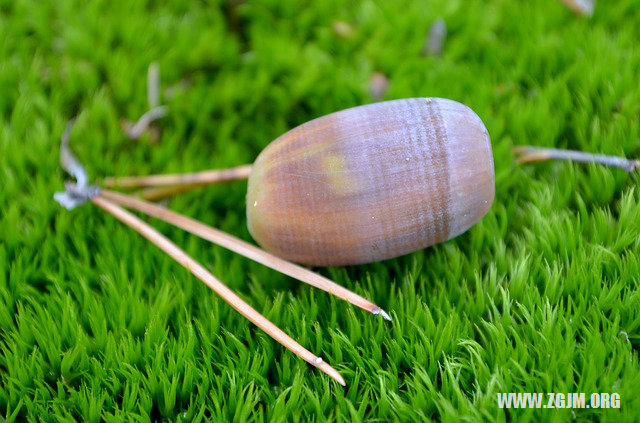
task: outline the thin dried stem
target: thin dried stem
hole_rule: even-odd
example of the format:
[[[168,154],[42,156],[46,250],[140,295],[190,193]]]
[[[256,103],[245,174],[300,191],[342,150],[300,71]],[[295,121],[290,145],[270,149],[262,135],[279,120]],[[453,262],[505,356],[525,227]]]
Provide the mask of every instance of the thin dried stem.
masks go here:
[[[132,139],[138,139],[148,130],[155,121],[163,117],[167,114],[167,107],[160,105],[160,71],[158,63],[154,62],[148,66],[147,81],[147,98],[150,110],[142,115],[135,124],[131,125],[127,122],[124,129],[128,137]]]
[[[201,187],[208,185],[203,183],[201,184],[192,184],[165,186],[150,187],[139,190],[134,192],[134,196],[150,201],[157,201],[185,192]]]
[[[147,83],[147,96],[149,107],[152,109],[156,107],[160,106],[160,70],[158,62],[153,62],[148,66]]]
[[[567,160],[579,162],[594,163],[621,168],[629,172],[633,172],[640,167],[640,160],[635,160],[627,159],[622,157],[588,153],[579,151],[529,146],[518,146],[513,148],[513,151],[516,156],[516,162],[519,164],[550,160]]]
[[[244,179],[248,178],[251,172],[252,165],[241,166],[223,169],[202,171],[193,173],[171,174],[165,174],[142,176],[108,177],[103,180],[102,186],[109,188],[117,187],[124,188],[132,188],[162,186],[193,185],[198,186],[217,183]]]
[[[126,130],[127,136],[132,139],[139,139],[149,127],[153,122],[165,116],[167,112],[167,106],[158,106],[151,109],[142,115],[135,124]]]
[[[61,137],[60,152],[60,163],[62,168],[73,177],[75,178],[79,186],[86,186],[88,183],[88,178],[83,165],[78,160],[72,151],[69,146],[69,142],[71,131],[75,124],[75,118],[68,122]]]
[[[103,190],[100,195],[117,204],[131,208],[162,220],[209,241],[296,279],[334,295],[375,315],[380,314],[387,320],[391,320],[390,316],[383,310],[372,302],[324,277],[305,268],[280,258],[240,239],[185,216],[148,202],[123,194],[107,190]]]
[[[427,39],[422,52],[423,56],[440,56],[442,52],[443,45],[447,35],[447,30],[446,23],[443,18],[438,18],[433,24],[430,29],[428,35]]]
[[[345,387],[345,382],[341,375],[331,366],[299,344],[274,324],[264,317],[214,276],[201,265],[167,238],[137,217],[113,203],[100,194],[90,199],[94,204],[103,209],[150,241],[183,266],[209,287],[241,314],[285,347],[304,360],[327,374]]]

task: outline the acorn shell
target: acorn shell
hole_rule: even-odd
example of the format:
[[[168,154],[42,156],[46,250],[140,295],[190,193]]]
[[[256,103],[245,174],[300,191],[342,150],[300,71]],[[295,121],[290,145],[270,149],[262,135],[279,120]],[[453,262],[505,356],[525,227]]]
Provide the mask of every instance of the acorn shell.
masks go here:
[[[403,255],[452,238],[466,231],[486,214],[493,202],[495,189],[493,160],[489,134],[481,120],[469,107],[451,100],[436,98],[411,98],[359,106],[327,115],[305,123],[280,136],[265,148],[254,163],[248,183],[247,202],[247,220],[250,233],[264,249],[291,261],[314,266],[345,265],[377,261]]]

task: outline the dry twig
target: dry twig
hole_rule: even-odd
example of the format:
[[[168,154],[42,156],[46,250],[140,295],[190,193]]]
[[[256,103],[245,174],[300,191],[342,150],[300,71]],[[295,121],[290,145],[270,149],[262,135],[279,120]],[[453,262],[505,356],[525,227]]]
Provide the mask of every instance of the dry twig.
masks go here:
[[[190,184],[176,185],[164,186],[150,187],[138,190],[134,192],[135,196],[150,201],[159,201],[166,198],[201,187],[208,185],[203,183],[204,184]]]
[[[379,100],[383,98],[387,90],[389,85],[389,81],[387,77],[383,73],[379,72],[375,72],[370,75],[369,81],[369,90],[371,97],[375,100]]]
[[[170,186],[189,185],[198,186],[216,183],[245,179],[249,177],[252,165],[244,165],[240,166],[218,170],[209,170],[193,173],[171,174],[165,174],[141,176],[108,177],[103,180],[103,186],[109,188],[117,187],[122,188],[154,187],[161,186]]]
[[[145,113],[140,117],[136,123],[129,127],[125,130],[128,137],[132,139],[139,139],[149,128],[152,123],[157,120],[165,116],[167,112],[166,106],[158,106],[151,109]]]
[[[640,160],[627,159],[622,157],[596,154],[572,150],[568,150],[530,146],[517,146],[513,148],[517,164],[550,160],[566,160],[579,162],[603,164],[604,165],[622,168],[628,172],[632,172],[640,167]]]
[[[133,140],[138,139],[147,131],[152,127],[153,122],[165,116],[167,112],[166,106],[160,105],[160,84],[159,67],[158,63],[154,62],[149,65],[147,77],[147,98],[150,109],[140,117],[136,123],[132,125],[128,123],[124,123],[126,135]]]
[[[147,82],[147,89],[148,103],[151,109],[160,106],[160,77],[159,64],[156,62],[154,62],[149,65],[148,69]]]
[[[427,39],[422,52],[423,56],[439,56],[442,51],[443,45],[447,35],[447,29],[445,21],[441,18],[439,18],[432,25],[428,34]]]

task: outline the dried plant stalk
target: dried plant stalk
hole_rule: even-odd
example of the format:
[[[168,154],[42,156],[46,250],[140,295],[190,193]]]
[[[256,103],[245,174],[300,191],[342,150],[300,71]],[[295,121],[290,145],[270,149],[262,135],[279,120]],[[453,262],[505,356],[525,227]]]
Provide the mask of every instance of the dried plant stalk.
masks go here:
[[[200,184],[190,184],[176,185],[162,186],[148,187],[135,192],[135,196],[151,201],[157,201],[185,192],[190,191],[197,188],[207,186],[205,182]]]
[[[147,80],[147,96],[149,107],[153,109],[160,106],[160,70],[158,62],[154,62],[149,65],[148,69]]]
[[[151,109],[145,113],[139,118],[137,122],[130,127],[126,129],[127,136],[132,139],[139,139],[149,128],[152,123],[157,120],[163,117],[167,114],[167,106],[158,106]]]
[[[151,125],[157,120],[163,117],[167,114],[167,107],[160,104],[160,71],[158,63],[154,62],[148,66],[147,81],[147,98],[150,110],[145,113],[133,124],[126,122],[123,123],[124,129],[128,137],[135,140],[141,138],[144,133],[151,129],[158,129]]]
[[[423,56],[440,56],[442,52],[443,45],[447,35],[447,30],[446,23],[443,18],[438,18],[432,25],[422,52]]]
[[[101,194],[90,199],[94,204],[106,211],[125,224],[138,232],[187,269],[220,296],[237,311],[285,347],[301,358],[330,376],[343,386],[345,386],[345,381],[337,370],[299,344],[274,324],[264,317],[214,276],[195,260],[167,238],[137,217],[110,201]]]
[[[108,177],[103,180],[102,186],[109,188],[117,187],[124,188],[150,187],[159,186],[195,185],[203,185],[244,179],[248,178],[251,172],[252,165],[241,166],[217,170],[208,170],[194,173],[172,174],[166,174],[142,176]]]
[[[375,315],[380,314],[387,320],[391,320],[390,316],[378,306],[357,294],[326,278],[303,267],[280,258],[240,239],[188,217],[148,202],[123,194],[103,189],[101,196],[117,204],[134,209],[141,212],[160,219],[218,245],[310,285],[323,290],[367,311]]]
[[[378,100],[382,99],[387,91],[389,84],[389,80],[386,75],[381,72],[375,72],[370,75],[369,81],[369,92],[371,96],[374,100]]]
[[[621,157],[590,153],[572,150],[568,150],[530,146],[518,146],[513,148],[513,151],[516,156],[516,162],[520,164],[532,162],[551,160],[567,160],[579,162],[603,164],[604,165],[622,168],[628,172],[632,172],[640,167],[640,160],[634,160]]]

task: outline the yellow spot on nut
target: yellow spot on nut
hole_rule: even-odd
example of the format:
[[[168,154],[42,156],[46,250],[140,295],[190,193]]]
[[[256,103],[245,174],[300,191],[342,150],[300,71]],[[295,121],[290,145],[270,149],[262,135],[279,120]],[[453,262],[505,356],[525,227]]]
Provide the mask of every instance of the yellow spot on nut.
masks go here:
[[[322,168],[328,179],[330,185],[337,194],[344,195],[352,193],[357,190],[357,185],[355,181],[346,169],[344,157],[337,155],[329,155],[322,159]]]

